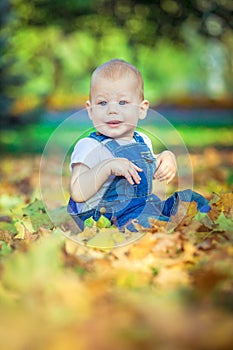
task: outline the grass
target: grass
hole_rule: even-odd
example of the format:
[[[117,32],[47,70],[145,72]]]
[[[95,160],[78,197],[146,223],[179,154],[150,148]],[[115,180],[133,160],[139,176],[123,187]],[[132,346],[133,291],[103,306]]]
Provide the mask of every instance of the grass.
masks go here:
[[[87,136],[90,131],[90,125],[80,124],[76,126],[57,127],[56,125],[42,124],[36,124],[14,129],[2,130],[0,133],[0,149],[2,153],[42,153],[48,141],[53,144],[54,149],[67,149],[71,150],[79,137]],[[204,148],[209,146],[222,147],[232,147],[233,126],[222,127],[192,126],[182,126],[180,125],[174,128],[166,127],[158,128],[153,125],[149,125],[141,130],[147,133],[151,138],[155,149],[159,151],[167,146],[174,147],[180,142],[183,142],[189,150]]]

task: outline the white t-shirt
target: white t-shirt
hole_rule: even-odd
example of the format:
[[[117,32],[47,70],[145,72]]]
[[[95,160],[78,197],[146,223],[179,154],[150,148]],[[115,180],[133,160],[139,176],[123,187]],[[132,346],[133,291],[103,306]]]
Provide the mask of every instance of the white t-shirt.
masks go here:
[[[78,163],[82,163],[90,168],[92,168],[101,162],[108,159],[114,158],[111,152],[103,145],[110,139],[107,139],[102,142],[100,142],[90,137],[86,137],[78,141],[74,148],[73,152],[71,156],[70,169],[71,171],[73,165]],[[83,212],[96,207],[99,202],[102,198],[105,192],[113,180],[115,176],[113,174],[103,185],[96,194],[87,201],[80,203],[76,203],[77,209],[79,213]],[[150,138],[143,133],[137,132],[142,138],[153,154],[153,150],[152,145]],[[121,145],[125,145],[131,143],[136,143],[134,138],[129,141],[117,139],[115,140]]]

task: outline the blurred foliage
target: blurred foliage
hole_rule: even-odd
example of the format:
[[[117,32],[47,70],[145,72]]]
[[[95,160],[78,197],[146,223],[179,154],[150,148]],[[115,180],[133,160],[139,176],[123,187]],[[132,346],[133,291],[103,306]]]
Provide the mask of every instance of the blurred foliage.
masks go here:
[[[37,154],[42,153],[47,143],[58,125],[42,124],[38,124],[28,125],[21,129],[1,130],[0,133],[0,152],[8,154],[25,153],[32,153]],[[193,126],[177,125],[176,129],[189,151],[199,150],[203,150],[207,147],[216,147],[224,149],[228,149],[232,148],[232,141],[233,127],[231,126],[222,127],[218,126],[214,127],[202,126]],[[62,127],[60,131],[57,131],[57,135],[56,139],[53,138],[54,146],[59,151],[66,151],[68,148],[70,153],[73,149],[72,140],[77,141],[80,137],[84,137],[94,130],[81,123],[74,126]],[[161,140],[169,139],[169,145],[171,149],[176,147],[176,140],[173,140],[173,135],[170,129],[164,127],[159,129],[159,137],[153,139],[153,146],[156,153],[162,152],[165,146]],[[154,125],[148,125],[147,131],[150,130],[150,135],[158,135],[158,128]],[[145,128],[143,131],[146,132]]]
[[[0,34],[0,77],[1,75],[0,84],[0,107],[1,115],[0,124],[6,125],[5,124],[11,114],[11,107],[14,100],[14,91],[20,88],[25,81],[22,73],[18,74],[12,69],[17,57],[9,56],[9,53],[12,49],[11,40],[11,36],[15,28],[14,25],[14,18],[15,12],[11,8],[10,1],[6,0],[2,0],[0,6],[0,28],[3,28]]]
[[[2,26],[0,47],[2,55],[0,66],[3,76],[1,83],[1,121],[12,116],[16,118],[22,114],[40,107],[55,109],[74,108],[83,104],[88,93],[90,73],[98,65],[114,57],[122,58],[131,62],[139,68],[144,76],[146,95],[152,104],[165,99],[170,99],[181,95],[198,96],[204,95],[208,98],[228,98],[233,90],[231,74],[232,70],[231,56],[233,45],[231,13],[233,3],[229,0],[202,0],[182,1],[168,0],[156,1],[116,0],[87,1],[75,0],[64,1],[60,0],[2,0],[1,5],[0,19]],[[37,115],[33,112],[27,117],[34,119]]]

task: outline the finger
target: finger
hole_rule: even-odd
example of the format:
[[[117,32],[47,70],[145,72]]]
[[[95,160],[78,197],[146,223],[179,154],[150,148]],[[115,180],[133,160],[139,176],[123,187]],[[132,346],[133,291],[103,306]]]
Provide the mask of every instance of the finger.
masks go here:
[[[157,157],[156,160],[156,164],[157,170],[159,168],[162,162],[162,159],[159,157]]]
[[[175,174],[173,173],[169,174],[168,175],[163,177],[158,180],[161,181],[161,182],[166,180],[167,184],[170,183],[175,176]]]
[[[166,169],[162,169],[162,168],[158,170],[159,171],[155,173],[155,178],[159,180],[167,176],[169,175],[167,174],[169,174],[171,170],[164,168]]]
[[[128,182],[132,185],[134,184],[134,182],[132,176],[128,173],[127,172],[124,176]]]
[[[167,180],[167,184],[168,184],[174,179],[175,175],[175,173],[174,173],[170,175]]]
[[[139,184],[141,180],[141,178],[136,170],[132,165],[128,170],[125,171],[123,175],[132,186],[134,183]]]
[[[131,163],[134,168],[135,169],[140,172],[141,172],[144,170],[133,163]]]
[[[156,163],[156,168],[155,173],[165,172],[163,171],[166,169],[167,165],[161,162],[158,163],[160,164]]]
[[[160,181],[164,181],[166,180],[170,182],[171,180],[175,175],[175,173],[171,170],[169,171],[164,174],[163,174],[156,179]]]
[[[136,169],[130,169],[130,170],[129,172],[135,183],[139,184],[141,180],[141,178],[137,172],[137,171],[134,170]]]

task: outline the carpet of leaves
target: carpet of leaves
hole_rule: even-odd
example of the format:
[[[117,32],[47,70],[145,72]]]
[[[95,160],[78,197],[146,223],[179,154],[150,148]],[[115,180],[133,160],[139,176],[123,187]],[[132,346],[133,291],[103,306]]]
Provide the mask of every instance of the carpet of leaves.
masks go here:
[[[109,250],[93,249],[77,244],[63,235],[61,227],[55,225],[51,222],[39,197],[38,172],[41,157],[25,155],[21,157],[4,156],[1,161],[0,172],[1,179],[0,200],[0,336],[2,349],[17,350],[33,349],[38,350],[61,350],[65,349],[96,350],[135,350],[139,349],[182,350],[190,349],[217,350],[231,349],[233,342],[233,235],[232,152],[209,148],[202,154],[191,155],[195,173],[195,188],[199,190],[211,200],[211,211],[207,214],[198,213],[193,202],[188,209],[185,204],[181,205],[179,211],[168,226],[161,222],[152,222],[152,228],[145,231],[140,227],[143,238],[132,244]]]

